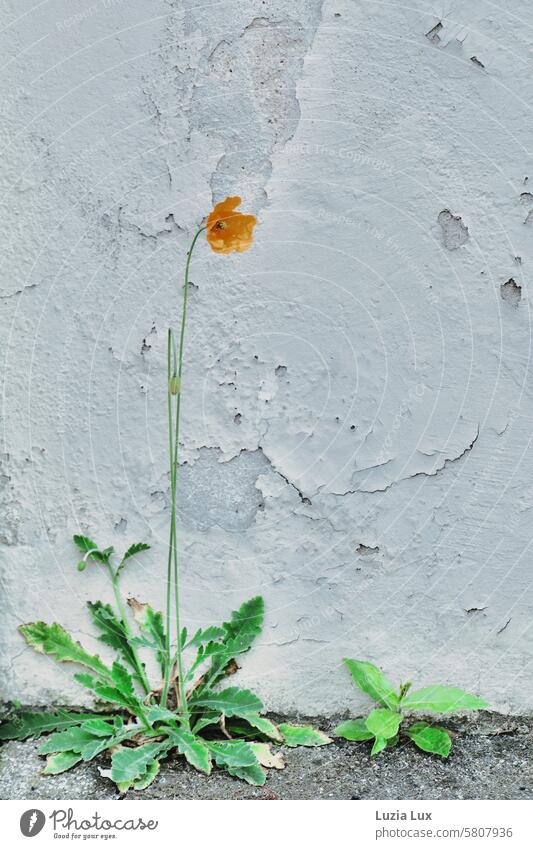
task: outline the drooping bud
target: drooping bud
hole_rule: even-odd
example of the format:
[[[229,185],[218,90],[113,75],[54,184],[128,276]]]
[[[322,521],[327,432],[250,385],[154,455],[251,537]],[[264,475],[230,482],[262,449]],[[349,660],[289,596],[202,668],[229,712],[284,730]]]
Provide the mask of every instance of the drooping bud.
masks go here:
[[[87,565],[85,560],[81,560],[77,565],[77,568],[79,572],[84,571]]]

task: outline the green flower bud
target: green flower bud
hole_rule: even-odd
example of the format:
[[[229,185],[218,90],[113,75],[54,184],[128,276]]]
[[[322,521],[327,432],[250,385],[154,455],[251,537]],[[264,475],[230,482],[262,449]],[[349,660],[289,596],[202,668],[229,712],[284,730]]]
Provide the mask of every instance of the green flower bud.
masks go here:
[[[77,567],[78,571],[82,571],[85,570],[86,566],[87,565],[85,560],[81,560],[78,564]]]
[[[177,395],[180,391],[180,386],[181,382],[179,377],[175,374],[169,379],[169,391],[171,395]]]

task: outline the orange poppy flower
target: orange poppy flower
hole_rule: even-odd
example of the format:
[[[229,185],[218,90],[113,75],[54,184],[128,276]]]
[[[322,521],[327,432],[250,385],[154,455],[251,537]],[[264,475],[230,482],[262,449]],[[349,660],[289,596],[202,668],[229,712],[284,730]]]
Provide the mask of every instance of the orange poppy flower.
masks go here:
[[[208,217],[206,227],[206,237],[213,251],[226,254],[234,251],[241,252],[245,251],[251,246],[253,239],[253,229],[256,223],[256,217],[235,211],[241,202],[241,197],[228,197],[216,205]]]

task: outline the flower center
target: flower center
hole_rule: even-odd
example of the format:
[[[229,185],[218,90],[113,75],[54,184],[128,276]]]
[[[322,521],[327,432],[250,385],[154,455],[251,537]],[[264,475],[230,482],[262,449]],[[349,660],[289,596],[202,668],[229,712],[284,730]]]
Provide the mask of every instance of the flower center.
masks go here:
[[[223,230],[227,227],[227,225],[224,221],[220,220],[219,220],[215,223],[214,228],[215,229]]]

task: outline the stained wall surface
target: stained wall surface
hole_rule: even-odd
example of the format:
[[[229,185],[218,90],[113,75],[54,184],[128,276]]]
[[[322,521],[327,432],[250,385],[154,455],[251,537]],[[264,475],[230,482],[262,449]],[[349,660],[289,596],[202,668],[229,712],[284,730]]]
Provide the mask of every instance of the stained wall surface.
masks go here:
[[[105,575],[96,565],[79,574],[71,534],[83,532],[120,551],[139,539],[153,547],[129,566],[123,581],[125,593],[162,606],[169,512],[166,423],[166,329],[179,323],[185,253],[195,230],[215,201],[236,193],[259,218],[254,247],[243,255],[219,256],[199,242],[191,268],[179,503],[184,612],[190,628],[219,621],[244,599],[261,592],[268,606],[264,634],[243,664],[240,681],[256,688],[271,709],[319,714],[361,707],[340,660],[347,655],[380,664],[393,680],[457,683],[482,694],[500,711],[524,711],[532,708],[533,411],[529,288],[533,265],[533,178],[531,132],[533,30],[529,3],[341,0],[271,0],[251,3],[160,0],[2,0],[1,207],[2,447],[0,477],[0,557],[5,595],[1,620],[3,697],[30,704],[87,702],[86,692],[72,682],[71,670],[30,651],[16,630],[21,621],[60,621],[89,648],[110,656],[95,638],[84,601],[111,596]]]

